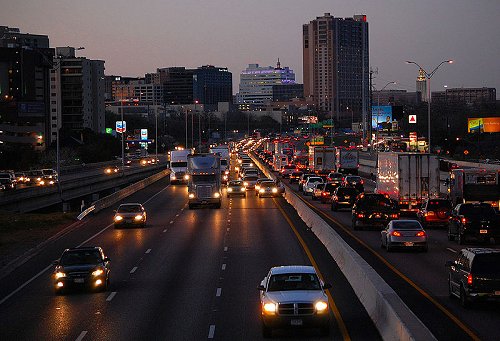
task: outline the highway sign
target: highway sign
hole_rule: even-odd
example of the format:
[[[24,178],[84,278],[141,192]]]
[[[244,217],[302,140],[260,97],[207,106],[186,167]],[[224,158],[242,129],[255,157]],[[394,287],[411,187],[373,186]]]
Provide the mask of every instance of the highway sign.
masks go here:
[[[409,123],[412,124],[416,124],[417,120],[417,119],[416,115],[409,115]]]
[[[116,131],[117,133],[121,133],[126,132],[126,121],[116,121]]]

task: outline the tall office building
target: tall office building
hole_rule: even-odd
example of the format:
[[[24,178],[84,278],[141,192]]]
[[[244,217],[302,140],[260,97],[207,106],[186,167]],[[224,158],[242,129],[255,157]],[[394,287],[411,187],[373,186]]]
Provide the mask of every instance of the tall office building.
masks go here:
[[[416,85],[416,90],[421,93],[421,97],[423,102],[427,102],[428,98],[427,87],[427,85],[425,73],[422,69],[419,69],[418,78],[417,76]]]
[[[351,18],[336,18],[326,12],[325,15],[303,25],[303,68],[304,96],[312,99],[320,111],[334,115],[335,120],[342,126],[350,126],[352,114],[366,122],[369,105],[369,59],[368,26],[365,15],[355,15]]]
[[[259,64],[250,64],[245,70],[241,72],[240,78],[239,93],[237,96],[238,103],[241,104],[252,105],[256,107],[264,107],[266,103],[273,100],[273,85],[288,84],[295,84],[295,75],[292,69],[288,67],[282,68],[278,58],[277,66],[260,67]]]
[[[197,68],[194,72],[193,91],[194,99],[199,101],[199,103],[209,105],[216,105],[220,102],[232,102],[232,74],[227,68],[217,67],[208,65]]]
[[[50,70],[52,66],[52,58],[55,50],[49,48],[49,36],[20,33],[19,29],[0,26],[0,142],[9,145],[21,145],[30,146],[37,150],[43,150],[47,145],[47,138],[50,128],[49,124],[50,88]]]
[[[193,79],[194,69],[187,69],[184,67],[168,67],[168,68],[157,69],[160,74],[160,81],[164,88],[164,103],[169,105],[184,104],[193,104]]]
[[[86,128],[98,133],[105,133],[105,107],[104,96],[105,92],[104,69],[104,61],[100,60],[91,60],[81,57],[76,58],[75,53],[75,48],[69,47],[57,47],[54,59],[54,67],[51,71],[51,142],[56,141],[57,135],[57,129],[67,129],[76,132],[80,132]]]

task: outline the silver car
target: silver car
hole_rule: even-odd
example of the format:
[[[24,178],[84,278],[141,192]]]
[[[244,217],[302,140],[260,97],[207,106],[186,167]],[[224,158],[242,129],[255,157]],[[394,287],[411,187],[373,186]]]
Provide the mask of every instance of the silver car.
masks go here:
[[[303,187],[303,191],[305,195],[312,195],[313,191],[317,184],[324,183],[324,181],[321,177],[317,176],[313,176],[308,178]]]
[[[320,328],[322,334],[326,336],[330,334],[329,307],[328,298],[325,292],[326,289],[331,288],[331,284],[324,284],[319,278],[313,266],[292,265],[290,266],[281,266],[271,268],[268,274],[262,281],[258,288],[260,293],[262,328],[262,333],[264,337],[270,337],[272,333],[272,328],[282,328],[307,327]]]
[[[385,229],[381,231],[381,247],[385,247],[387,251],[390,251],[397,247],[404,248],[417,248],[427,253],[428,246],[427,234],[419,222],[415,220],[391,220]]]
[[[140,225],[145,228],[146,224],[147,218],[146,212],[144,208],[141,204],[137,203],[129,203],[125,204],[121,204],[115,212],[114,219],[113,218],[115,229],[126,225]]]

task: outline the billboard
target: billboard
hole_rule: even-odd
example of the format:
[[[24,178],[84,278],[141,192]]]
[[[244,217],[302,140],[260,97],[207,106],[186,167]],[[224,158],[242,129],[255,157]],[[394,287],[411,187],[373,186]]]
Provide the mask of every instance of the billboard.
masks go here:
[[[500,132],[500,117],[487,117],[485,118],[468,118],[468,132],[471,133],[496,133]]]
[[[383,129],[382,124],[387,123],[391,123],[392,121],[392,106],[372,106],[372,129],[376,130]]]

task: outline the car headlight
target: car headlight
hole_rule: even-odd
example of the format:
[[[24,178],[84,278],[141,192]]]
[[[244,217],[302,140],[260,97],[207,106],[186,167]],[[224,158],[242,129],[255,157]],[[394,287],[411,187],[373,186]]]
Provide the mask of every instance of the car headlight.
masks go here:
[[[92,272],[92,276],[95,276],[96,277],[101,275],[105,272],[101,269],[98,269]]]
[[[241,192],[245,191],[245,189],[243,186],[241,189],[240,187],[240,191],[243,191]]]
[[[315,303],[315,308],[317,312],[324,312],[328,308],[328,304],[327,303],[322,301],[319,301]]]
[[[140,215],[137,215],[133,218],[137,221],[142,220],[143,219],[143,215],[139,214]]]
[[[189,193],[188,197],[190,198],[188,199],[192,199],[196,196],[195,195],[194,193]]]
[[[171,180],[176,180],[176,176],[175,175],[171,175]]]
[[[232,192],[234,190],[232,188],[228,188],[227,190],[228,192]]]
[[[115,216],[114,220],[116,221],[120,221],[123,220],[123,217],[119,215]]]
[[[277,188],[272,188],[272,193],[277,193],[278,192]]]
[[[266,303],[263,305],[263,309],[265,313],[272,314],[276,313],[276,304],[272,303]]]
[[[264,189],[260,189],[259,191],[260,193],[264,193],[266,191]]]
[[[111,169],[106,169],[105,172],[109,174],[110,172],[111,174]]]
[[[260,185],[255,185],[255,189],[258,190],[260,190]]]
[[[226,170],[225,173],[227,176],[229,174],[229,170]]]
[[[224,175],[223,178],[224,180],[228,180],[228,176],[226,175]]]
[[[189,180],[189,175],[187,174],[185,175],[184,176],[184,180]]]
[[[40,181],[39,182],[40,185],[44,185],[45,183],[46,182],[42,180]]]
[[[244,186],[248,186],[249,185],[248,182],[244,182]]]
[[[219,198],[220,197],[220,193],[219,192],[215,192],[217,193],[214,193],[214,198]]]
[[[56,272],[55,274],[55,278],[58,279],[62,278],[67,277],[66,273],[62,272]]]
[[[54,181],[52,180],[48,183],[51,185],[55,184],[54,183]]]

